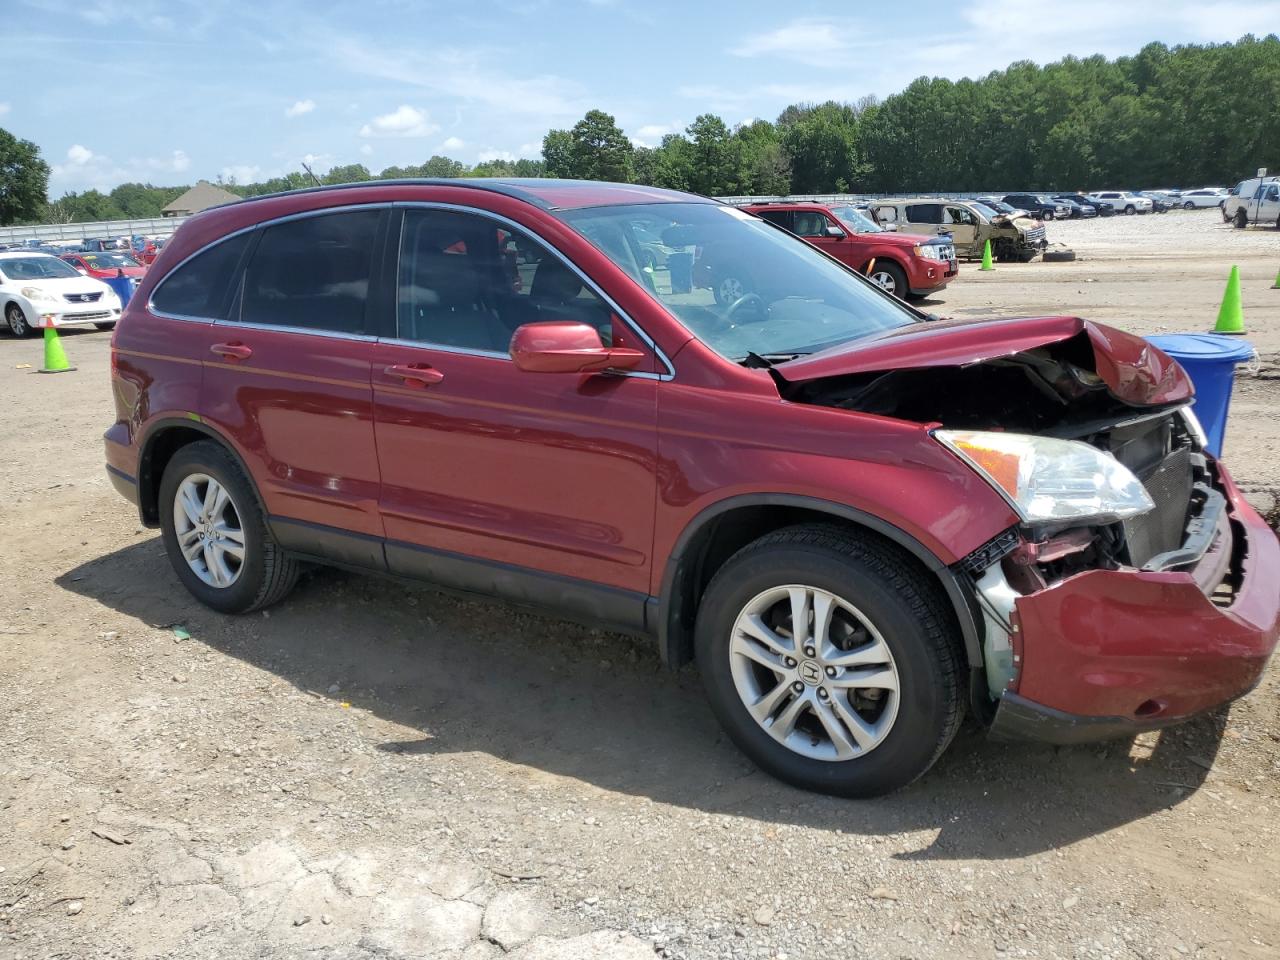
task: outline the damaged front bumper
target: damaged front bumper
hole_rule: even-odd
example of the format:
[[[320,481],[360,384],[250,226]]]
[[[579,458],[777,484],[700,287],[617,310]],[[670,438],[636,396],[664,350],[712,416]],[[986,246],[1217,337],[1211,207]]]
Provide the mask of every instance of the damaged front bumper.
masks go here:
[[[1259,681],[1280,636],[1280,542],[1219,465],[1218,474],[1231,541],[1200,550],[1197,562],[1176,570],[1145,569],[1089,570],[1066,578],[1035,593],[1016,597],[1011,619],[1014,674],[999,703],[990,733],[996,737],[1070,743],[1124,736],[1173,724],[1212,710],[1248,693]]]

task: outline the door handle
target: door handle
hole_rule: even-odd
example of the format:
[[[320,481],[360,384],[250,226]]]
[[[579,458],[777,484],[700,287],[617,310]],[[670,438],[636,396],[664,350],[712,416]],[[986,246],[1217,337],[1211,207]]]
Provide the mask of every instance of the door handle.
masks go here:
[[[210,349],[212,353],[225,359],[235,361],[248,359],[252,354],[252,348],[239,342],[214,344]]]
[[[406,385],[411,386],[419,385],[423,387],[440,383],[444,378],[443,373],[433,367],[404,364],[395,364],[386,367],[384,371],[387,376],[400,378],[406,381]]]

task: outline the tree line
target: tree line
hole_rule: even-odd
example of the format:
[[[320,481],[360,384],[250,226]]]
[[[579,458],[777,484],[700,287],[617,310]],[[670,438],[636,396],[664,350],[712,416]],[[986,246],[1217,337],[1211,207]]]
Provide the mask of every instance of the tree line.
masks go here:
[[[1273,116],[1280,99],[1280,40],[1272,33],[1261,40],[1249,35],[1234,43],[1169,47],[1152,42],[1131,58],[1071,57],[1043,66],[1024,60],[976,80],[921,77],[887,99],[790,105],[773,121],[759,119],[732,127],[711,112],[698,116],[683,132],[667,134],[656,147],[633,143],[606,111],[590,110],[573,128],[548,131],[540,159],[493,160],[470,167],[448,157],[433,156],[421,165],[385,168],[376,177],[548,176],[642,183],[712,195],[867,192],[1135,188],[1233,183],[1259,166],[1280,167],[1280,128]],[[49,171],[34,145],[0,130],[0,223],[150,218],[188,188],[128,183],[105,194],[93,189],[51,201],[44,195]],[[311,175],[300,172],[259,183],[221,185],[244,197],[313,185]],[[376,178],[363,164],[334,167],[318,178],[323,184],[354,182]]]

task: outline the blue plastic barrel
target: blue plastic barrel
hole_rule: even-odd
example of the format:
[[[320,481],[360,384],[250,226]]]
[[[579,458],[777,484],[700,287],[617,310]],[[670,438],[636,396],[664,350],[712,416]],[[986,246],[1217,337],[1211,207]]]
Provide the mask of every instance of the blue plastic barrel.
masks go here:
[[[103,282],[107,283],[116,292],[120,299],[122,308],[127,305],[137,284],[135,280],[121,274],[115,277],[106,278]]]
[[[1148,341],[1179,362],[1193,382],[1196,392],[1194,410],[1207,436],[1209,452],[1220,457],[1233,387],[1235,366],[1254,357],[1254,346],[1238,337],[1213,334],[1169,334],[1146,337]]]

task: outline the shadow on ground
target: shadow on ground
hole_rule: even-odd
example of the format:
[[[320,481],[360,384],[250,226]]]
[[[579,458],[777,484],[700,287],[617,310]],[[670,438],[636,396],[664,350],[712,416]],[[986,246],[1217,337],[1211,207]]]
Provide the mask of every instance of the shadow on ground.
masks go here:
[[[1008,858],[1040,853],[1118,827],[1175,804],[1200,785],[1221,741],[1225,714],[1162,733],[1153,750],[1126,741],[1071,749],[992,743],[978,729],[966,728],[930,774],[900,793],[874,801],[839,800],[793,790],[754,769],[718,731],[694,672],[667,673],[646,644],[484,600],[461,599],[414,585],[328,570],[313,570],[270,616],[226,617],[196,605],[173,574],[158,538],[150,538],[72,569],[57,579],[59,585],[157,628],[183,622],[195,639],[321,696],[335,680],[352,704],[422,733],[378,748],[402,754],[480,752],[615,791],[696,810],[871,836],[937,828],[936,840],[912,859]]]

